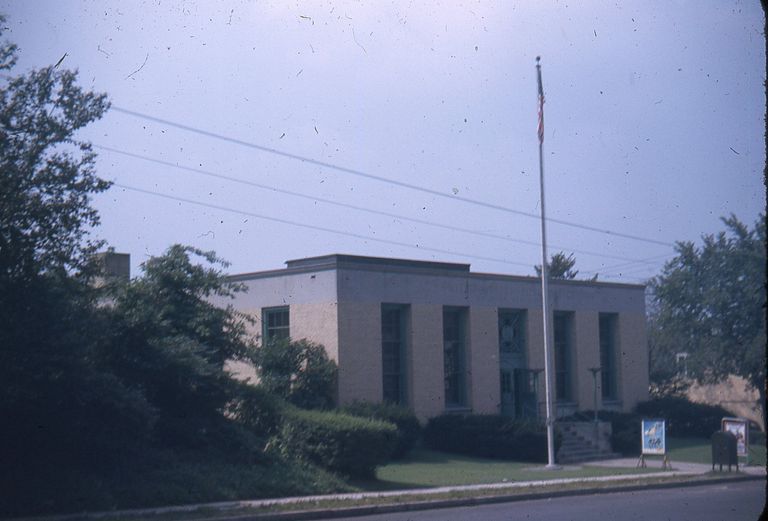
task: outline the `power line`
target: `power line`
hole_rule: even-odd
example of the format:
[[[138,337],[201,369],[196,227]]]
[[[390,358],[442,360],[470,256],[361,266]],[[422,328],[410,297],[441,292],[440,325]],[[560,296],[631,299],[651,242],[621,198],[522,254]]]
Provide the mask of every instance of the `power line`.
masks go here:
[[[380,242],[386,244],[451,255],[474,259],[520,266],[530,267],[530,264],[515,262],[503,259],[473,255],[453,251],[427,247],[363,235],[285,219],[239,210],[232,208],[170,195],[113,182],[113,186],[136,192],[194,205],[201,206],[222,211],[244,215],[261,219],[304,228],[351,237],[368,241]]]
[[[146,161],[177,169],[191,172],[206,176],[250,186],[257,188],[332,205],[396,219],[479,236],[534,246],[539,246],[538,242],[530,241],[459,227],[372,209],[293,191],[283,189],[217,173],[194,167],[187,166],[102,145],[93,144],[94,148]],[[647,262],[640,260],[586,250],[574,249],[563,246],[552,245],[556,248],[582,254],[627,261],[631,264]]]
[[[219,205],[197,201],[185,198],[143,189],[113,182],[113,186],[136,192],[194,205],[237,214],[244,215],[270,221],[351,237],[367,241],[377,242],[419,250],[451,255],[467,258],[518,266],[531,267],[526,263],[521,263],[497,258],[466,254],[461,252],[421,246],[384,239],[303,223],[235,209]],[[623,277],[639,281],[645,280],[637,277]]]
[[[181,129],[190,132],[258,150],[264,152],[357,176],[425,193],[447,199],[485,207],[539,220],[539,215],[512,209],[498,205],[460,196],[446,194],[439,191],[363,172],[359,170],[341,166],[292,153],[230,137],[134,111],[113,105],[111,109],[128,115]],[[673,246],[673,244],[662,241],[572,222],[560,219],[548,218],[547,221],[561,225],[633,240],[666,246]]]
[[[609,270],[613,270],[627,267],[628,270],[633,271],[636,269],[644,269],[646,268],[634,267],[633,266],[638,263],[653,264],[657,264],[659,260],[663,260],[675,254],[673,252],[668,254],[660,255],[634,261],[607,266],[602,268],[603,271]]]

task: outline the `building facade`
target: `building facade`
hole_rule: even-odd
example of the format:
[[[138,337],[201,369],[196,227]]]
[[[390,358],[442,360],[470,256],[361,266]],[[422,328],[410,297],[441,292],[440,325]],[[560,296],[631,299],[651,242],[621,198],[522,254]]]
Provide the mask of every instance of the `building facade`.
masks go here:
[[[236,296],[234,307],[255,317],[262,341],[279,338],[305,339],[322,344],[339,366],[338,399],[341,404],[359,400],[378,402],[385,400],[410,407],[422,420],[446,412],[500,413],[520,418],[544,415],[543,341],[540,282],[539,278],[473,273],[469,265],[341,255],[330,255],[289,261],[285,269],[231,276],[249,290]],[[644,286],[600,282],[552,280],[549,287],[553,319],[554,383],[558,416],[594,408],[595,395],[600,409],[627,410],[648,397],[648,355],[646,339]],[[235,371],[247,377],[250,368],[236,365]]]

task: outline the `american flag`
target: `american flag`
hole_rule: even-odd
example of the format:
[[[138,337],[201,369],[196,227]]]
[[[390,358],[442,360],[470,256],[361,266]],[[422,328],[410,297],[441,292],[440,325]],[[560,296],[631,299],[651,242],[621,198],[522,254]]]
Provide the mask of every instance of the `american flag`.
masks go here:
[[[538,124],[537,131],[540,144],[543,144],[544,136],[544,96],[540,91],[538,98],[539,102],[538,115]]]
[[[544,102],[545,102],[542,84],[541,73],[541,68],[539,63],[540,57],[536,57],[537,66],[538,90],[538,126],[537,131],[540,144],[543,144],[544,136]]]

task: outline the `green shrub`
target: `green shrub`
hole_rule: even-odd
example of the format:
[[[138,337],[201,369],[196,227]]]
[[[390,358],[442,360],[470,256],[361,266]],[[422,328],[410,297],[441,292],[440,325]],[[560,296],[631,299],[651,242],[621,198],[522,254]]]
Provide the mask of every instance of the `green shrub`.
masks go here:
[[[285,410],[282,427],[274,440],[284,454],[310,462],[332,471],[337,472],[353,477],[373,477],[376,466],[386,463],[394,451],[397,441],[397,431],[393,424],[377,420],[363,418],[337,412],[303,410],[291,407]]]
[[[342,408],[342,412],[356,416],[381,420],[394,424],[397,430],[397,444],[392,457],[396,459],[404,457],[414,446],[421,435],[422,428],[415,414],[408,408],[392,404],[384,403],[355,402]]]
[[[666,420],[666,429],[667,435],[681,437],[691,437],[708,438],[715,432],[720,430],[722,417],[733,416],[721,407],[691,402],[683,397],[664,397],[640,403],[635,407],[635,412],[645,418],[660,418]]]
[[[252,432],[258,435],[273,435],[279,428],[283,411],[287,406],[284,400],[268,392],[264,388],[243,383],[239,393],[241,395],[228,406],[228,414],[238,422]]]
[[[515,420],[499,415],[442,415],[429,420],[424,430],[424,444],[435,450],[481,457],[522,461],[539,462],[547,462],[547,440],[545,427],[537,422]],[[556,448],[560,442],[559,435],[555,440]]]
[[[309,409],[325,409],[333,407],[336,399],[337,385],[337,364],[328,357],[324,346],[304,339],[296,341],[284,339],[260,345],[253,354],[253,360],[258,372],[261,386],[267,391],[287,400],[298,407]]]
[[[759,430],[750,429],[749,434],[749,440],[750,446],[756,445],[760,445],[762,446],[766,445],[766,433]]]

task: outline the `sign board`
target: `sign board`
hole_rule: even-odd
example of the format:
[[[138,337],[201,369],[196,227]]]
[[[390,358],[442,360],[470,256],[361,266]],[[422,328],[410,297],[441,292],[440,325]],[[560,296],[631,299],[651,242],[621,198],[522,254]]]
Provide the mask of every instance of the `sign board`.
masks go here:
[[[737,454],[744,457],[748,456],[748,420],[741,418],[723,418],[721,421],[721,430],[731,432],[736,437],[737,443]]]
[[[643,419],[641,425],[642,451],[642,455],[663,455],[666,453],[665,440],[665,420],[659,419]]]

